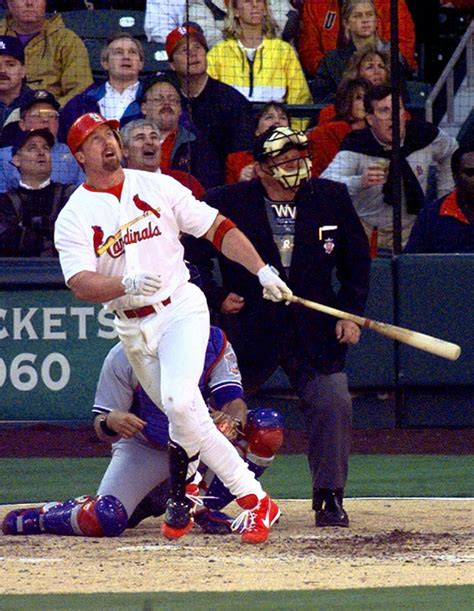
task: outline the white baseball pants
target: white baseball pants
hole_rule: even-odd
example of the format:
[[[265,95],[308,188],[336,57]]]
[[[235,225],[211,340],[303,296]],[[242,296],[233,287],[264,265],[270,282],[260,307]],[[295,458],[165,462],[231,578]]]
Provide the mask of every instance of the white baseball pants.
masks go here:
[[[205,297],[197,286],[187,283],[172,294],[170,305],[161,307],[156,313],[141,319],[115,319],[116,328],[128,359],[142,387],[150,397],[166,414],[170,422],[169,431],[171,439],[181,446],[189,457],[199,453],[202,461],[211,468],[236,497],[254,494],[260,499],[265,495],[261,486],[233,446],[215,427],[198,387],[199,380],[202,373],[209,334],[209,314]]]

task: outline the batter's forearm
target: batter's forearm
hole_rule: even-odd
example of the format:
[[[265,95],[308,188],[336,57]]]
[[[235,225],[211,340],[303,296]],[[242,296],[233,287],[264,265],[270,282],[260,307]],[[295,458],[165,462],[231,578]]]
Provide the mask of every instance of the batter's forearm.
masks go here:
[[[75,275],[69,280],[68,284],[77,299],[93,303],[103,303],[125,295],[125,290],[122,281],[122,276],[108,277],[96,272],[82,271]]]
[[[230,260],[240,264],[250,272],[256,275],[257,273],[265,264],[248,238],[229,220],[221,214],[218,214],[214,222],[208,231],[203,237],[212,242],[217,249],[221,251],[223,255]]]
[[[238,263],[244,267],[250,272],[256,275],[259,270],[266,265],[249,239],[237,228],[233,228],[224,236],[221,251],[224,256],[230,260]]]

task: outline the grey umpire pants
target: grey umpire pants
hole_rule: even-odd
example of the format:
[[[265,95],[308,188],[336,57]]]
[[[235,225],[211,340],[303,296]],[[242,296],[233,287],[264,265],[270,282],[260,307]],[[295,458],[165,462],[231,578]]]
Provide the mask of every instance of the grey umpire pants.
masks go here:
[[[309,434],[308,459],[314,490],[323,488],[333,490],[345,488],[348,472],[348,463],[351,441],[352,419],[352,401],[348,388],[347,374],[342,373],[326,374],[314,373],[302,388],[297,390],[302,401],[307,430]]]

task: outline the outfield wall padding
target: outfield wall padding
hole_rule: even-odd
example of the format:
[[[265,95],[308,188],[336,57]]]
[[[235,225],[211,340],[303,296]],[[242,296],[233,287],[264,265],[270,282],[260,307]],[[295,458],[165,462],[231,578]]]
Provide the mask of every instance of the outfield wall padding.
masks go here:
[[[407,327],[461,344],[462,354],[458,361],[450,362],[401,344],[397,351],[395,343],[371,331],[365,331],[360,344],[349,351],[347,367],[351,389],[358,393],[355,403],[355,422],[362,426],[393,427],[397,423],[406,426],[473,426],[474,405],[474,255],[403,255],[396,258],[377,259],[373,262],[370,293],[366,313],[367,317]],[[77,301],[64,284],[57,260],[44,259],[0,259],[0,420],[47,421],[88,421],[103,357],[117,340],[112,316],[100,306]],[[288,379],[278,370],[262,389],[261,398],[271,403],[272,394],[289,392]],[[387,394],[398,394],[401,400],[395,414],[395,402],[380,403]],[[295,413],[288,419],[295,425],[302,420]]]

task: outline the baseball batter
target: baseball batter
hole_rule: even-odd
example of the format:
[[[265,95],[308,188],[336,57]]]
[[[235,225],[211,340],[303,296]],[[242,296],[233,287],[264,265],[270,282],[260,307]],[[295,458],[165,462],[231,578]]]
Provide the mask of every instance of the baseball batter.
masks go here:
[[[167,496],[169,469],[167,448],[168,438],[168,419],[152,402],[140,386],[119,342],[111,349],[104,362],[97,387],[93,410],[96,416],[94,424],[99,438],[112,443],[112,458],[100,484],[97,497],[79,497],[59,503],[50,503],[38,508],[12,510],[4,519],[1,530],[8,535],[28,535],[46,533],[61,535],[110,536],[118,535],[127,527],[134,527],[147,516],[164,514]],[[248,412],[243,397],[240,373],[234,351],[221,329],[212,326],[206,351],[205,366],[199,384],[203,396],[212,407],[212,415],[221,431],[233,440],[252,471],[259,477],[271,463],[283,440],[283,417],[276,411],[265,407]],[[200,503],[193,513],[195,521],[203,531],[209,534],[231,533],[232,519],[219,511],[234,498],[212,471],[208,470],[201,481],[199,490],[195,484],[191,491],[200,495],[193,500]]]
[[[180,232],[208,239],[224,255],[258,276],[266,298],[281,302],[291,291],[272,268],[265,264],[251,243],[238,228],[215,209],[194,199],[190,191],[168,176],[122,168],[118,122],[89,112],[78,118],[68,132],[68,146],[85,172],[86,182],[75,191],[59,215],[55,228],[55,242],[66,283],[79,300],[102,303],[115,314],[115,325],[125,353],[142,387],[153,402],[163,410],[169,419],[170,492],[162,532],[167,538],[176,539],[192,528],[191,502],[186,496],[186,483],[192,480],[200,459],[219,476],[244,510],[245,524],[241,539],[251,544],[266,541],[271,526],[279,517],[279,508],[265,493],[234,447],[214,426],[198,387],[209,333],[209,315],[204,295],[199,288],[189,282],[189,273],[183,259],[183,247],[179,240]]]

